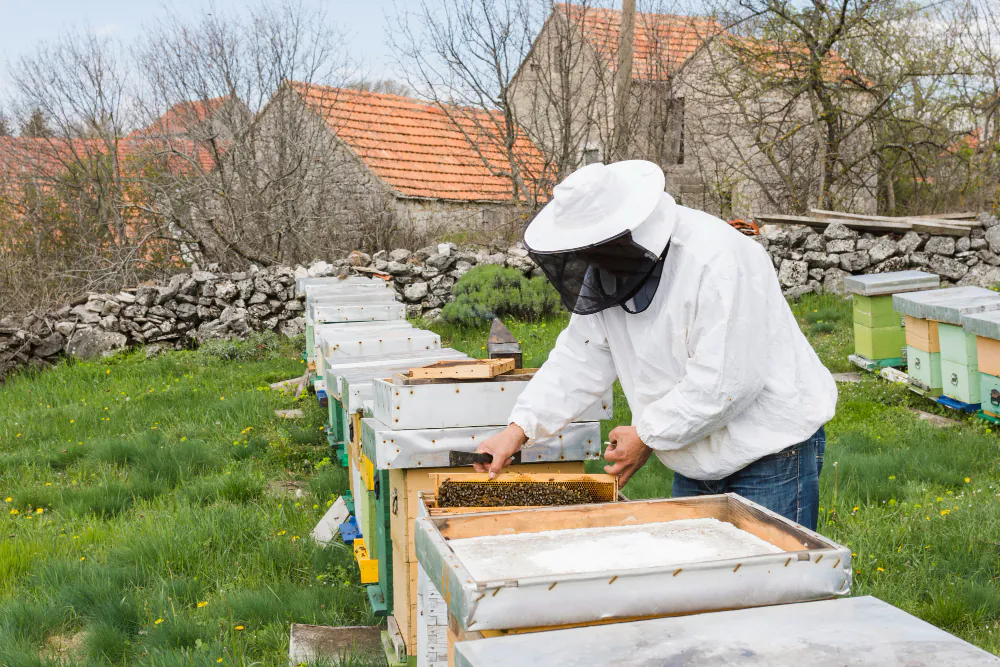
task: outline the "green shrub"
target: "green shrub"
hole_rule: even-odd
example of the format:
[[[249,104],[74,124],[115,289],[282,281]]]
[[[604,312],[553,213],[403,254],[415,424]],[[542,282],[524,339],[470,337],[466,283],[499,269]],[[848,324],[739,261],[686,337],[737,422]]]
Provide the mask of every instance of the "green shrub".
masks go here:
[[[246,340],[208,340],[200,348],[201,352],[225,361],[258,361],[271,359],[277,356],[281,344],[278,335],[272,331],[262,331],[260,332],[251,332]]]
[[[560,308],[559,295],[546,279],[541,277],[527,278],[518,270],[494,265],[483,265],[472,269],[459,280],[454,289],[455,301],[446,305],[441,313],[444,322],[461,326],[474,326],[494,317],[513,317],[523,320],[537,320],[553,316]]]

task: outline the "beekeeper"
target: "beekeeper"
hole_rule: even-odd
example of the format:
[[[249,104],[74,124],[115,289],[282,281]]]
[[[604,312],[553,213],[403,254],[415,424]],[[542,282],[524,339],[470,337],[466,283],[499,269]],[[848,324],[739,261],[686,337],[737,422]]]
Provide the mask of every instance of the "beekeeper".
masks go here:
[[[714,216],[678,205],[664,190],[665,176],[657,165],[642,160],[584,166],[555,187],[553,198],[527,226],[523,242],[573,315],[542,368],[535,374],[513,409],[506,429],[483,442],[477,451],[492,453],[491,476],[500,472],[518,450],[557,433],[602,396],[618,378],[632,411],[632,426],[619,426],[610,432],[605,471],[625,485],[653,453],[674,472],[673,497],[734,492],[812,529],[817,525],[818,485],[825,445],[824,424],[833,417],[838,393],[833,379],[802,334],[781,291],[773,264],[763,247]]]

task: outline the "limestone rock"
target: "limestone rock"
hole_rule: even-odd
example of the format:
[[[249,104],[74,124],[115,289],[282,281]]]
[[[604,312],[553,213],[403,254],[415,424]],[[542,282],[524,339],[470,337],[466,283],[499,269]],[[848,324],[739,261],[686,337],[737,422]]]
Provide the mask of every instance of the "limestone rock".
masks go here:
[[[952,258],[941,255],[931,255],[929,265],[932,271],[940,275],[945,278],[955,281],[959,280],[965,276],[969,269],[965,264]]]
[[[828,239],[842,240],[845,239],[858,239],[858,233],[839,222],[834,223],[829,225],[825,229],[823,235]]]
[[[843,283],[844,278],[851,274],[839,268],[830,268],[825,271],[823,282],[823,292],[829,294],[843,294],[844,290]]]
[[[891,257],[877,264],[871,268],[871,273],[885,273],[899,271],[906,269],[907,264],[904,257],[897,256]]]
[[[404,262],[408,260],[411,256],[410,251],[405,249],[394,249],[388,256],[389,261],[394,262]]]
[[[898,249],[901,254],[906,255],[918,250],[924,242],[922,237],[917,233],[913,231],[908,231],[899,241],[897,244]]]
[[[814,232],[813,232],[805,238],[802,247],[804,251],[821,251],[825,250],[826,241],[822,235]]]
[[[788,259],[782,262],[778,275],[779,281],[783,287],[793,287],[806,284],[808,277],[808,271],[809,267],[806,262]]]
[[[102,331],[97,329],[86,329],[75,332],[66,346],[66,352],[70,356],[82,359],[91,359],[110,356],[123,349],[127,342],[126,336],[120,333]]]
[[[35,346],[33,350],[33,354],[38,357],[49,357],[54,355],[61,351],[66,341],[65,336],[61,333],[57,331],[40,340]]]
[[[836,239],[826,242],[826,253],[837,253],[854,252],[856,248],[856,241],[852,239]]]
[[[867,252],[863,251],[845,253],[840,256],[840,264],[842,269],[851,273],[856,273],[862,271],[870,266],[871,260]]]
[[[456,258],[450,254],[444,254],[438,253],[428,257],[425,261],[426,265],[440,271],[445,271],[455,263]]]
[[[371,264],[372,260],[371,256],[363,252],[355,250],[348,255],[347,261],[350,266],[368,266]]]
[[[428,295],[429,290],[428,283],[424,282],[417,282],[407,286],[404,290],[404,300],[412,304],[418,302]]]
[[[393,276],[408,276],[411,272],[411,265],[394,260],[389,262],[386,267],[386,271]]]
[[[820,251],[807,251],[803,256],[803,260],[807,262],[812,267],[817,267],[823,269],[839,266],[839,256],[835,255],[831,255]]]
[[[872,246],[868,249],[868,253],[873,263],[877,263],[882,262],[889,258],[894,256],[898,251],[898,247],[897,243],[888,237],[880,237],[874,241]]]
[[[966,286],[968,285],[988,288],[1000,282],[1000,267],[993,266],[981,264],[968,270],[966,274],[956,283],[960,286]]]
[[[986,230],[985,239],[991,252],[995,254],[1000,254],[1000,225],[995,225]]]
[[[997,216],[987,212],[983,212],[977,217],[977,221],[987,230],[1000,225],[1000,220]]]
[[[970,237],[959,237],[955,243],[955,247],[956,253],[961,252],[969,251],[971,248],[971,241],[972,241]]]
[[[949,236],[931,236],[928,240],[925,246],[925,252],[932,254],[948,256],[954,255],[956,248],[956,243],[954,238]]]

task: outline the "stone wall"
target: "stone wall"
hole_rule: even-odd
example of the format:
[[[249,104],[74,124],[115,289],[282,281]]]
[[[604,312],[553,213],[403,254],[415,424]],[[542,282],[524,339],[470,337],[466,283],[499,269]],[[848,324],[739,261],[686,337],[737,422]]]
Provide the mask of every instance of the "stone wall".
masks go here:
[[[46,366],[64,355],[82,358],[98,358],[135,346],[186,348],[214,338],[244,337],[251,331],[271,330],[290,336],[304,331],[304,300],[295,294],[296,276],[331,276],[351,274],[378,274],[387,278],[407,307],[408,315],[436,318],[445,302],[451,300],[454,283],[476,264],[499,264],[515,268],[529,275],[537,270],[522,247],[461,249],[453,244],[440,244],[411,252],[405,249],[376,253],[373,258],[359,251],[332,262],[318,261],[309,266],[257,268],[235,273],[220,273],[216,266],[175,275],[166,283],[142,285],[116,294],[93,293],[63,307],[43,314],[0,318],[0,379],[18,367],[27,365]]]
[[[337,260],[312,262],[311,266],[255,268],[243,272],[223,274],[213,266],[176,275],[165,283],[143,285],[115,294],[91,294],[59,309],[44,314],[0,319],[0,377],[23,365],[47,365],[64,355],[91,359],[136,346],[186,348],[213,338],[245,337],[250,331],[271,330],[290,336],[304,331],[304,300],[295,294],[296,276],[378,275],[387,279],[406,305],[408,316],[435,319],[445,303],[451,300],[454,283],[477,264],[494,264],[514,268],[529,276],[542,275],[522,246],[484,248],[439,244],[412,251],[401,249],[369,255],[357,251]],[[808,228],[765,227],[756,239],[771,255],[785,295],[793,299],[810,292],[842,292],[842,278],[848,274],[886,272],[915,268],[941,274],[943,284],[990,286],[1000,281],[1000,220],[985,213],[969,237],[947,237],[913,233],[881,236],[862,234],[835,223],[820,233]]]
[[[969,237],[937,236],[913,232],[879,236],[869,233],[860,233],[841,224],[830,225],[821,233],[807,227],[789,227],[765,225],[757,239],[768,251],[773,261],[786,296],[797,297],[810,292],[842,292],[842,278],[848,274],[877,273],[913,269],[939,274],[943,285],[975,285],[987,287],[1000,282],[1000,223],[995,215],[981,214],[978,219],[982,226],[973,228]]]

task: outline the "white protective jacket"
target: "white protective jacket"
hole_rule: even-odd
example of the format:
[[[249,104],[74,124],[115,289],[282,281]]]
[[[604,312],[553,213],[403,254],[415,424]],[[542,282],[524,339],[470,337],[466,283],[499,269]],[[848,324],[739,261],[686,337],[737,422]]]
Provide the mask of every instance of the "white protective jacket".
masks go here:
[[[835,415],[837,385],[804,337],[781,291],[773,264],[763,247],[710,214],[678,206],[665,194],[668,201],[656,209],[673,231],[658,290],[649,308],[634,315],[617,306],[592,315],[573,315],[546,361],[520,397],[509,419],[526,433],[529,442],[557,433],[598,399],[617,378],[621,381],[639,436],[669,468],[697,480],[720,480],[762,457],[807,439]]]

